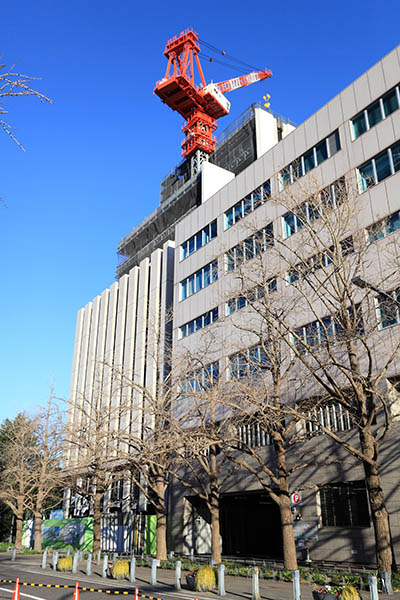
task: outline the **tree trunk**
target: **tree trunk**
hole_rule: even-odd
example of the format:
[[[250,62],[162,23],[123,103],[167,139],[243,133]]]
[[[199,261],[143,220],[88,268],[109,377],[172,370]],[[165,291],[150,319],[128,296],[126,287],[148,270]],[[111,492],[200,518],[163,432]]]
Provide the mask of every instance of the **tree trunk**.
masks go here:
[[[296,545],[295,544],[293,529],[293,519],[290,504],[290,497],[285,495],[281,497],[279,506],[281,519],[282,529],[283,552],[284,564],[285,569],[294,570],[298,568],[297,563]]]
[[[390,533],[389,518],[385,503],[384,494],[381,483],[381,479],[377,462],[377,453],[372,432],[368,430],[360,430],[360,439],[362,452],[374,460],[373,466],[365,461],[363,463],[369,497],[369,502],[374,529],[378,571],[381,573],[385,571],[391,573],[393,559],[392,554]]]
[[[167,546],[166,541],[167,525],[167,521],[166,517],[165,510],[159,510],[155,512],[157,516],[156,535],[156,558],[160,560],[167,560]]]
[[[38,510],[37,509],[34,513],[34,550],[40,552],[41,552],[42,548],[42,512]]]
[[[100,504],[102,495],[97,489],[93,497],[93,553],[97,553],[100,549],[101,541],[101,515]]]
[[[212,558],[217,564],[221,564],[221,552],[220,529],[220,506],[219,508],[220,492],[218,478],[218,467],[217,463],[216,450],[215,445],[210,448],[210,498],[209,507],[211,518],[211,548]]]

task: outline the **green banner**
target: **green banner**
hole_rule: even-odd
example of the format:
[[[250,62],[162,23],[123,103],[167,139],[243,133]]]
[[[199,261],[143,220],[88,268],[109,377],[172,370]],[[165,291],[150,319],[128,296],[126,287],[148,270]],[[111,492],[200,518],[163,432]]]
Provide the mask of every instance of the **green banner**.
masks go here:
[[[42,526],[42,548],[51,547],[58,549],[63,549],[69,547],[73,550],[78,549],[88,552],[92,552],[93,540],[93,517],[87,517],[85,518],[59,519],[54,519],[44,520]]]

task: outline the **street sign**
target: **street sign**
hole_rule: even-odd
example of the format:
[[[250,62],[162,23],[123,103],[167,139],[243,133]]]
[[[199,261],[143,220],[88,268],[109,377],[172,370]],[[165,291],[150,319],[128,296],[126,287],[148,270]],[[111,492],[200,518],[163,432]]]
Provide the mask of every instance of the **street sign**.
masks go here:
[[[292,506],[300,506],[302,503],[302,496],[300,492],[296,491],[297,492],[293,492],[290,497],[291,505]]]

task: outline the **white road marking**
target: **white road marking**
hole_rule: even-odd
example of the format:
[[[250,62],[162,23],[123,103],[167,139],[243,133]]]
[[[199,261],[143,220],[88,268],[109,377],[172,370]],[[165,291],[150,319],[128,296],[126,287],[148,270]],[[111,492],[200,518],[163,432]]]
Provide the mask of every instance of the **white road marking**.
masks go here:
[[[25,597],[30,598],[34,600],[47,600],[41,597],[35,596],[29,594],[23,593],[25,592],[20,591],[20,595]],[[3,591],[8,592],[12,594],[14,590],[10,590],[5,588],[0,588],[0,591]],[[21,591],[21,587],[20,585],[20,589]]]

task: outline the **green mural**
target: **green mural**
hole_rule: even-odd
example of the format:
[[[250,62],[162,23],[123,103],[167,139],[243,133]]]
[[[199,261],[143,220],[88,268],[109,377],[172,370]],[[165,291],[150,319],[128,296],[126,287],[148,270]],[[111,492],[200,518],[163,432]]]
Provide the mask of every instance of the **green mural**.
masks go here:
[[[54,519],[44,520],[42,526],[42,548],[51,547],[59,549],[70,547],[72,550],[76,549],[91,552],[93,544],[93,517],[87,517],[85,518],[59,519]]]

